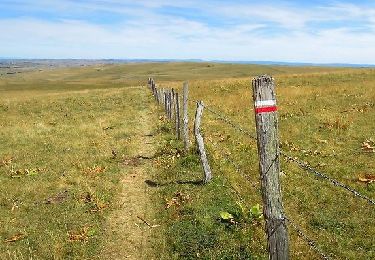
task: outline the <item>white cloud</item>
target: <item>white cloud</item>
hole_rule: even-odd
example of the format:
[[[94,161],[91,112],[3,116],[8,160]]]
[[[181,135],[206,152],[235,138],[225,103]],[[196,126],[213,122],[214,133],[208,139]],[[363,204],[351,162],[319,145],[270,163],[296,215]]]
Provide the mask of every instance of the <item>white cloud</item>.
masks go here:
[[[207,21],[174,15],[164,15],[154,10],[166,5],[172,5],[178,7],[192,7],[196,1],[176,3],[170,0],[138,1],[133,5],[128,2],[112,0],[105,3],[99,1],[83,2],[61,1],[56,6],[51,2],[38,1],[34,7],[39,9],[53,6],[58,11],[75,8],[76,13],[98,10],[124,14],[124,20],[113,24],[103,24],[85,21],[84,19],[57,19],[52,20],[23,17],[8,19],[0,19],[0,27],[2,31],[0,38],[0,56],[55,58],[193,58],[239,60],[266,60],[324,62],[375,63],[375,54],[373,47],[375,43],[375,9],[351,5],[338,4],[327,6],[317,6],[309,10],[301,8],[280,5],[275,7],[256,5],[217,4],[214,9],[206,7],[213,2],[207,2],[198,8],[209,10],[205,14],[221,18],[223,23],[218,26]],[[310,22],[324,22],[328,21],[340,22],[334,27],[311,27]],[[349,19],[356,21],[369,30],[354,31],[350,24],[342,22]],[[275,34],[267,33],[273,29],[269,23],[285,28],[285,30]]]

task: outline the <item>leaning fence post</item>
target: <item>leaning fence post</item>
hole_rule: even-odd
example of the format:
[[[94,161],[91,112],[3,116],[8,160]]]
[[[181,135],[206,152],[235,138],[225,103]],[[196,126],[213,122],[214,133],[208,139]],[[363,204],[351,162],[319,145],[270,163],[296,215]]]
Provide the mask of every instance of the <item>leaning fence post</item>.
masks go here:
[[[269,256],[270,260],[279,259],[289,259],[288,238],[287,226],[282,203],[281,189],[279,179],[280,170],[278,128],[278,122],[274,81],[272,77],[265,75],[257,77],[252,80],[254,106],[257,135],[260,174],[263,204],[264,207],[263,212],[265,217]]]
[[[175,102],[176,106],[175,115],[175,121],[176,131],[177,139],[180,139],[180,107],[179,96],[177,92],[175,94]]]
[[[188,151],[189,147],[189,137],[188,118],[188,83],[186,82],[184,82],[183,87],[183,130],[184,148],[185,152]]]
[[[203,113],[204,106],[203,101],[198,101],[200,102],[197,102],[196,114],[195,115],[194,130],[197,146],[201,159],[201,161],[203,169],[205,176],[204,183],[205,183],[209,182],[212,178],[211,171],[206,154],[204,145],[204,141],[200,131],[201,117]]]

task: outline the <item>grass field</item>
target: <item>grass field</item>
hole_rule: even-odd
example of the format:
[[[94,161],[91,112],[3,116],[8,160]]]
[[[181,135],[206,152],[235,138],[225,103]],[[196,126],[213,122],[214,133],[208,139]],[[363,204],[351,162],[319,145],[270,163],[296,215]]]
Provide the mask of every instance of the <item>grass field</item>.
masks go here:
[[[184,80],[189,80],[191,100],[203,100],[206,104],[223,112],[250,131],[255,131],[251,101],[250,76],[267,73],[276,77],[279,109],[281,144],[283,149],[372,198],[375,190],[374,184],[359,182],[358,177],[374,174],[374,153],[361,150],[365,141],[374,147],[375,125],[371,119],[375,118],[375,71],[371,69],[263,66],[201,63],[156,63],[152,64],[111,65],[29,72],[0,78],[0,178],[2,186],[0,197],[0,259],[70,259],[104,258],[106,249],[110,244],[114,252],[124,246],[116,237],[108,236],[108,223],[119,209],[119,199],[124,189],[122,180],[132,174],[133,169],[123,166],[128,157],[135,156],[135,143],[143,142],[141,118],[152,126],[156,152],[155,157],[143,171],[150,171],[144,178],[157,185],[147,191],[152,201],[147,219],[161,226],[153,227],[150,242],[142,248],[158,259],[262,259],[267,258],[266,243],[263,231],[263,222],[248,213],[251,207],[261,202],[259,190],[256,143],[222,123],[206,110],[204,114],[203,127],[214,175],[214,181],[205,187],[196,183],[202,175],[197,155],[194,150],[187,154],[181,153],[182,144],[174,139],[171,124],[157,118],[163,111],[157,111],[148,89],[138,86],[145,85],[148,77],[154,77],[160,86],[180,89]],[[373,206],[345,191],[312,176],[290,163],[282,161],[282,185],[286,212],[331,258],[346,259],[370,259],[375,257],[373,244],[375,212]],[[290,228],[291,254],[294,259],[310,259],[318,256]],[[220,211],[227,211],[234,216],[235,224],[220,221]],[[233,158],[244,172],[240,175],[223,157]],[[194,114],[194,104],[190,104],[190,119]]]

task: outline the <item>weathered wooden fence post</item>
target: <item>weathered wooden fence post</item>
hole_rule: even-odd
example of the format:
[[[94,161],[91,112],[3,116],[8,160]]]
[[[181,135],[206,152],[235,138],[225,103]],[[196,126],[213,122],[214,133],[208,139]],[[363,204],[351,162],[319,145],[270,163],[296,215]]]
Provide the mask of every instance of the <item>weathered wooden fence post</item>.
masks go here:
[[[155,99],[156,97],[157,104],[160,104],[159,95],[159,88],[156,88],[155,95]]]
[[[163,97],[164,99],[163,89],[160,89],[159,94],[159,96],[160,104],[164,104]]]
[[[173,87],[171,90],[171,106],[170,115],[171,119],[173,118],[173,114],[175,105],[175,99],[174,101],[175,97],[175,91]]]
[[[168,115],[168,93],[166,92],[164,92],[164,107],[166,115]]]
[[[278,122],[274,79],[269,76],[266,75],[257,77],[252,80],[254,106],[255,110],[255,117],[257,133],[257,137],[259,161],[263,206],[263,211],[266,223],[266,231],[268,239],[268,244],[269,258],[272,260],[280,260],[289,259],[288,238],[287,226],[282,203],[281,189],[279,179],[280,170],[278,128]]]
[[[204,145],[204,141],[200,131],[201,118],[203,113],[204,106],[203,101],[198,101],[200,102],[197,102],[196,114],[195,115],[194,130],[197,146],[201,159],[202,167],[205,175],[204,182],[205,183],[209,182],[212,178],[211,169],[209,165]]]
[[[172,112],[173,102],[173,98],[172,94],[173,88],[171,91],[170,89],[169,96],[169,118],[171,121],[172,117]]]
[[[188,151],[189,147],[189,137],[188,118],[188,83],[186,82],[184,82],[183,87],[183,130],[184,148],[185,152]]]
[[[175,94],[175,102],[176,106],[175,115],[175,119],[176,133],[177,139],[180,139],[180,105],[179,96],[177,92]]]

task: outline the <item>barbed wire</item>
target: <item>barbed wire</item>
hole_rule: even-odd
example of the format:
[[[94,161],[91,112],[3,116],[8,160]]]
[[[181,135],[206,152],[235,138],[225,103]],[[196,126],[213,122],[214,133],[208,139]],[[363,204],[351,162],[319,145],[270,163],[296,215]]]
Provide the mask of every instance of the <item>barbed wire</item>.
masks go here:
[[[290,219],[285,217],[285,220],[291,225],[301,238],[306,241],[308,245],[322,257],[322,259],[329,259],[329,257],[318,247],[316,242],[307,236],[295,222]],[[216,150],[215,151],[235,168],[236,172],[244,176],[243,177],[255,188],[257,188],[256,184],[252,183],[252,180],[250,179],[248,174],[244,173],[240,166],[235,162],[231,159],[230,159],[228,155],[221,153]],[[244,201],[244,199],[238,191],[232,186],[231,185],[232,188],[235,192],[238,197],[243,201]],[[217,146],[210,138],[206,138],[213,146]]]
[[[375,201],[350,187],[327,175],[327,174],[320,172],[307,163],[303,161],[296,157],[293,157],[280,149],[280,154],[286,158],[288,162],[293,162],[306,171],[328,181],[334,185],[342,188],[350,192],[356,196],[369,202],[370,204],[375,205]],[[220,120],[226,123],[238,131],[253,139],[257,140],[257,137],[253,133],[239,125],[223,113],[204,104],[205,109],[210,112],[216,116]],[[307,236],[297,224],[289,218],[285,217],[285,219],[290,225],[297,233],[314,251],[320,255],[322,259],[330,259],[320,248],[317,244],[317,242]],[[256,185],[253,183],[248,174],[245,173],[238,164],[227,155],[220,152],[216,149],[215,151],[229,163],[233,166],[235,170],[245,178],[256,189]],[[231,187],[235,192],[238,197],[243,201],[244,200],[240,193],[231,185]],[[210,138],[206,138],[213,146],[218,146]],[[196,104],[197,101],[188,101]]]
[[[330,182],[334,185],[342,188],[350,192],[355,195],[355,196],[365,200],[370,203],[370,204],[375,205],[375,201],[365,195],[364,195],[350,187],[339,181],[333,178],[328,176],[327,174],[320,172],[306,163],[296,158],[289,155],[282,151],[280,151],[280,154],[284,156],[288,161],[291,161],[295,163],[301,168],[302,168],[318,177],[325,179]]]
[[[236,171],[238,173],[244,177],[250,184],[253,187],[258,189],[257,184],[255,184],[251,178],[251,176],[243,171],[239,165],[226,154],[219,152],[219,150],[215,150],[220,156],[224,158],[224,160],[228,162],[228,163],[232,165],[232,166]],[[206,138],[213,146],[217,146],[210,138]]]
[[[329,259],[329,258],[318,246],[316,242],[307,236],[295,222],[288,218],[285,218],[287,221],[305,242],[324,259]],[[242,132],[242,133],[249,134],[249,131],[248,131],[237,125],[227,117],[223,116],[218,112],[212,109],[205,105],[205,108],[209,111],[217,116],[218,118],[234,127],[238,130]],[[228,155],[218,152],[221,156],[235,168],[237,172],[241,174],[242,173],[247,180],[251,182],[248,175],[244,173],[241,169],[241,168],[237,163],[230,159]],[[216,146],[210,138],[206,138],[212,145]],[[253,187],[256,187],[255,184],[251,183]],[[251,135],[250,136],[254,138],[254,137],[255,136]]]
[[[282,150],[280,148],[280,154],[284,156],[287,160],[293,162],[306,171],[324,179],[328,181],[334,185],[342,188],[348,191],[353,194],[357,197],[362,199],[375,206],[375,201],[367,196],[362,194],[354,189],[335,179],[324,173],[320,172],[314,168],[310,165],[304,162],[296,157],[291,156]],[[225,122],[233,128],[250,137],[253,139],[258,139],[250,131],[245,129],[238,124],[234,122],[222,113],[217,111],[206,105],[203,106],[210,112],[216,115],[218,119],[219,119]]]
[[[225,122],[234,128],[243,133],[247,135],[255,140],[257,140],[257,137],[250,132],[250,131],[243,128],[234,122],[222,113],[216,111],[209,106],[208,107],[205,103],[204,106],[207,110],[208,111],[217,116],[217,118]]]
[[[323,259],[327,260],[330,259],[318,246],[316,242],[307,236],[295,222],[290,219],[286,217],[285,218],[287,221],[293,228],[298,234],[310,247],[311,248],[319,254],[322,258]]]

